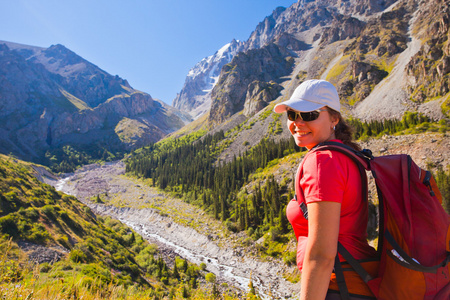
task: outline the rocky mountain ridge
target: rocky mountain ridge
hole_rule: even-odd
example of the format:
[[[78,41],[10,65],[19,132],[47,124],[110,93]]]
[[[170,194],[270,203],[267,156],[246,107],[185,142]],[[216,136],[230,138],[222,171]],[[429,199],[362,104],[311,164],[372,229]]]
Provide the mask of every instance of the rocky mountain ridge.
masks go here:
[[[181,128],[190,117],[153,98],[148,94],[133,89],[126,80],[109,74],[61,45],[54,45],[48,48],[35,47],[0,41],[0,116],[3,122],[0,126],[0,151],[31,159],[39,159],[47,151],[68,144],[85,145],[100,144],[109,151],[128,150],[159,140],[169,133]]]
[[[207,112],[210,106],[210,94],[219,77],[220,71],[225,64],[229,63],[236,53],[240,52],[242,47],[243,43],[239,41],[233,40],[221,48],[214,54],[202,60],[191,69],[186,77],[184,85],[181,91],[173,101],[173,106],[180,110],[188,112],[195,118],[197,118]]]
[[[448,117],[449,100],[448,96],[449,78],[449,0],[420,1],[412,0],[357,0],[311,1],[301,0],[287,8],[280,7],[262,21],[243,44],[230,62],[222,68],[220,76],[211,93],[204,98],[204,105],[212,104],[209,113],[209,124],[219,124],[236,113],[241,113],[249,118],[274,100],[279,101],[288,97],[302,80],[313,78],[327,79],[338,88],[346,116],[353,116],[363,120],[398,119],[407,111],[418,111],[436,120]],[[270,79],[258,81],[268,85],[272,81],[280,85],[279,92],[262,101],[252,91],[255,79],[262,76]],[[279,52],[246,60],[242,59],[272,46],[278,47]],[[283,53],[283,58],[291,62],[290,70],[282,66],[275,68],[269,61],[281,58],[278,53]],[[248,105],[253,102],[259,105]],[[258,63],[260,68],[254,68]]]

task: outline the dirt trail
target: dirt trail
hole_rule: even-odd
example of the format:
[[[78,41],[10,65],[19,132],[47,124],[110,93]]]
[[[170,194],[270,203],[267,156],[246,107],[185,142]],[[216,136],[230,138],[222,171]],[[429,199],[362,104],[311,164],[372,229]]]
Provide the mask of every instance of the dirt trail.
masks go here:
[[[139,180],[130,178],[124,175],[125,169],[124,163],[120,161],[103,165],[90,165],[57,182],[49,179],[50,183],[62,191],[75,196],[81,201],[90,206],[97,214],[108,215],[118,219],[131,227],[152,243],[156,243],[161,251],[171,259],[177,255],[198,264],[204,262],[207,266],[207,271],[215,274],[219,280],[237,288],[243,290],[247,289],[250,277],[261,295],[272,295],[278,298],[291,298],[299,293],[299,284],[293,284],[283,279],[282,275],[286,267],[281,263],[274,261],[260,261],[255,255],[254,250],[241,246],[245,236],[234,234],[225,235],[225,231],[221,229],[221,224],[208,216],[201,210],[178,199],[170,197],[161,193]],[[98,194],[103,203],[97,204],[91,202]]]

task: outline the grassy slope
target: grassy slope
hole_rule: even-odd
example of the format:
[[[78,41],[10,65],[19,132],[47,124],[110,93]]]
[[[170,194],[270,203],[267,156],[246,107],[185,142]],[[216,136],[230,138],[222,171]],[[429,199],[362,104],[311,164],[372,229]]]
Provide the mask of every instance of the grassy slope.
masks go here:
[[[79,299],[159,299],[170,295],[175,299],[183,298],[183,294],[197,294],[201,300],[214,298],[210,285],[198,288],[198,281],[202,276],[199,267],[192,265],[181,259],[176,259],[177,270],[170,269],[158,254],[156,246],[149,244],[130,229],[119,222],[108,218],[96,217],[89,208],[75,198],[56,191],[53,187],[42,183],[33,176],[30,165],[2,156],[0,162],[0,295],[5,298],[26,299]],[[53,264],[35,264],[28,259],[27,254],[18,247],[18,241],[25,241],[51,249],[67,249],[66,253],[61,260]]]

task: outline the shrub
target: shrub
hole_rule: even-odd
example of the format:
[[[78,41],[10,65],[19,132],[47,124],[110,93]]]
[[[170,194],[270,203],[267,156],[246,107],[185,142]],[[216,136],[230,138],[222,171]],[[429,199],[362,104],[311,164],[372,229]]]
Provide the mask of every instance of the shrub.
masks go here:
[[[70,253],[69,257],[71,261],[75,262],[76,263],[80,263],[85,262],[87,261],[87,257],[85,253],[79,249],[73,249]]]
[[[103,283],[107,283],[111,282],[111,280],[112,276],[110,271],[102,268],[99,265],[91,263],[82,267],[81,273],[88,276],[89,277],[96,278],[100,279]]]
[[[229,231],[233,232],[237,232],[238,230],[238,229],[235,223],[229,220],[228,219],[225,223],[226,226]]]
[[[205,275],[205,279],[207,282],[214,283],[216,282],[216,275],[212,273],[208,273]]]
[[[66,271],[68,270],[72,270],[73,268],[70,262],[66,260],[64,260],[57,263],[57,264],[60,270]]]
[[[11,215],[10,215],[0,218],[0,230],[1,232],[6,234],[11,237],[18,237],[19,234],[19,230],[14,219]]]
[[[20,267],[20,263],[15,260],[11,260],[3,259],[0,262],[0,267],[2,272],[0,272],[0,282],[5,283],[12,282],[16,282],[21,281],[24,275],[24,269]]]
[[[271,227],[270,233],[271,237],[271,241],[279,241],[281,235],[280,231],[278,227],[273,227],[272,229]]]
[[[40,267],[40,272],[45,273],[49,272],[52,268],[52,267],[49,263],[45,262],[41,264]]]
[[[39,213],[36,209],[29,207],[31,208],[27,208],[24,212],[25,216],[26,217],[33,221],[37,221],[39,218]]]
[[[88,206],[84,206],[83,209],[84,213],[89,216],[93,216],[94,215],[92,211]]]
[[[31,231],[27,232],[25,232],[26,238],[28,240],[39,244],[43,244],[51,237],[50,235],[43,225],[39,224],[33,224]]]
[[[254,234],[254,230],[253,227],[249,227],[247,231],[247,235],[250,237]]]
[[[72,247],[71,243],[69,241],[68,237],[64,235],[59,235],[56,240],[60,245],[68,249],[71,249]]]
[[[289,251],[284,255],[283,259],[285,263],[289,266],[294,265],[296,262],[296,255],[297,255],[296,251]]]
[[[154,244],[149,244],[148,246],[143,249],[140,253],[141,254],[155,255],[157,252],[157,246]]]
[[[56,219],[54,206],[52,205],[46,205],[42,207],[41,210],[48,218],[54,220]]]

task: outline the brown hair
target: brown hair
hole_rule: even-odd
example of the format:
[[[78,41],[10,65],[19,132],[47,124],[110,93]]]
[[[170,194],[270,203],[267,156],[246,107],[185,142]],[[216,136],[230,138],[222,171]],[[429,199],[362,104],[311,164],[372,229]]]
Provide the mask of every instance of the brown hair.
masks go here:
[[[337,118],[339,122],[338,123],[335,127],[335,134],[336,138],[340,140],[346,145],[351,147],[356,150],[361,151],[361,146],[354,141],[353,138],[353,132],[354,132],[353,128],[349,125],[348,124],[339,112],[328,107],[327,108],[327,109],[331,116],[333,116]]]

